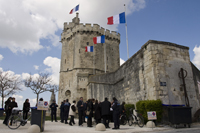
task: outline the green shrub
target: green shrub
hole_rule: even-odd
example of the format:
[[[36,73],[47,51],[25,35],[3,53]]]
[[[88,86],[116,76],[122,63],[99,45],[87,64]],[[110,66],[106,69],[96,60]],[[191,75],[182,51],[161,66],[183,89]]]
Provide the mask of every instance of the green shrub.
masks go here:
[[[130,112],[131,107],[133,109],[135,109],[135,105],[133,104],[125,104],[124,107],[125,105],[126,115],[127,117],[131,115],[129,114],[132,114],[132,109]]]
[[[147,112],[150,111],[156,111],[157,118],[157,122],[160,122],[162,118],[162,111],[163,113],[162,103],[160,99],[156,100],[147,100],[139,101],[136,103],[136,107],[139,113],[141,113],[144,118],[145,122],[145,124],[148,120]]]

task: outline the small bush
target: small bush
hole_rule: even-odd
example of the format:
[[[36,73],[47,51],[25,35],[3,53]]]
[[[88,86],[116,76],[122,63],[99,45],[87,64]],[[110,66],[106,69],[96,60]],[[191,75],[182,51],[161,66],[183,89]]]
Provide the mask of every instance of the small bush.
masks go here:
[[[125,104],[124,107],[125,105],[126,112],[126,116],[129,117],[130,115],[130,113],[131,115],[133,110],[130,111],[131,107],[133,109],[135,109],[135,105],[133,104]]]
[[[162,118],[162,111],[163,113],[162,103],[160,99],[156,100],[149,100],[139,101],[136,103],[136,107],[139,113],[141,113],[144,118],[145,122],[145,124],[148,120],[147,112],[152,111],[156,111],[157,119],[158,122],[160,122]]]

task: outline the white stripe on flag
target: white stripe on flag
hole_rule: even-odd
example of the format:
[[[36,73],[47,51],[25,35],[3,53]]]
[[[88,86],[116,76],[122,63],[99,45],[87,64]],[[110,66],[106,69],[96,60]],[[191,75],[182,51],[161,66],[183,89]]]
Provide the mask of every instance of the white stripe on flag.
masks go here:
[[[98,36],[97,39],[97,43],[101,43],[101,36]]]
[[[119,24],[119,13],[118,15],[114,15],[113,18],[113,24]]]
[[[91,48],[89,45],[88,48],[88,52],[92,51],[90,50]]]

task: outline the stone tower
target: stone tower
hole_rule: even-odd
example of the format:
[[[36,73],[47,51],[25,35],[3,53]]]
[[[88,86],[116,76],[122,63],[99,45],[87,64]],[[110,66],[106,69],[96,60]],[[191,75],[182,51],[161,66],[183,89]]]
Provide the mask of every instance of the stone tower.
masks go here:
[[[120,65],[119,58],[120,60],[119,53],[120,34],[113,31],[106,30],[98,25],[96,24],[90,25],[92,24],[81,24],[77,13],[75,18],[73,18],[72,22],[68,23],[64,23],[64,29],[62,35],[61,33],[62,51],[61,58],[60,73],[59,90],[58,99],[59,105],[63,100],[67,99],[71,102],[74,100],[78,101],[80,97],[83,97],[85,101],[88,98],[87,93],[88,77],[91,75],[105,73],[105,64],[104,59],[106,59],[106,66],[107,72],[112,72],[118,69]],[[105,33],[105,43],[103,44],[93,44],[93,37],[104,35]],[[85,52],[85,46],[92,46],[94,45],[94,52]],[[104,46],[105,45],[106,49],[106,58],[104,52]]]

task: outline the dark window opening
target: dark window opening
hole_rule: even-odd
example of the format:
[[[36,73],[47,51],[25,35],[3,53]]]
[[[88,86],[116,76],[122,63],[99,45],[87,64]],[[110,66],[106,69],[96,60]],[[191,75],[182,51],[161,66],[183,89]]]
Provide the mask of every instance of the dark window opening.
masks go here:
[[[80,54],[80,50],[79,48],[79,52]]]
[[[87,42],[87,45],[89,45],[89,42]]]
[[[65,65],[66,63],[66,58],[65,60]]]

